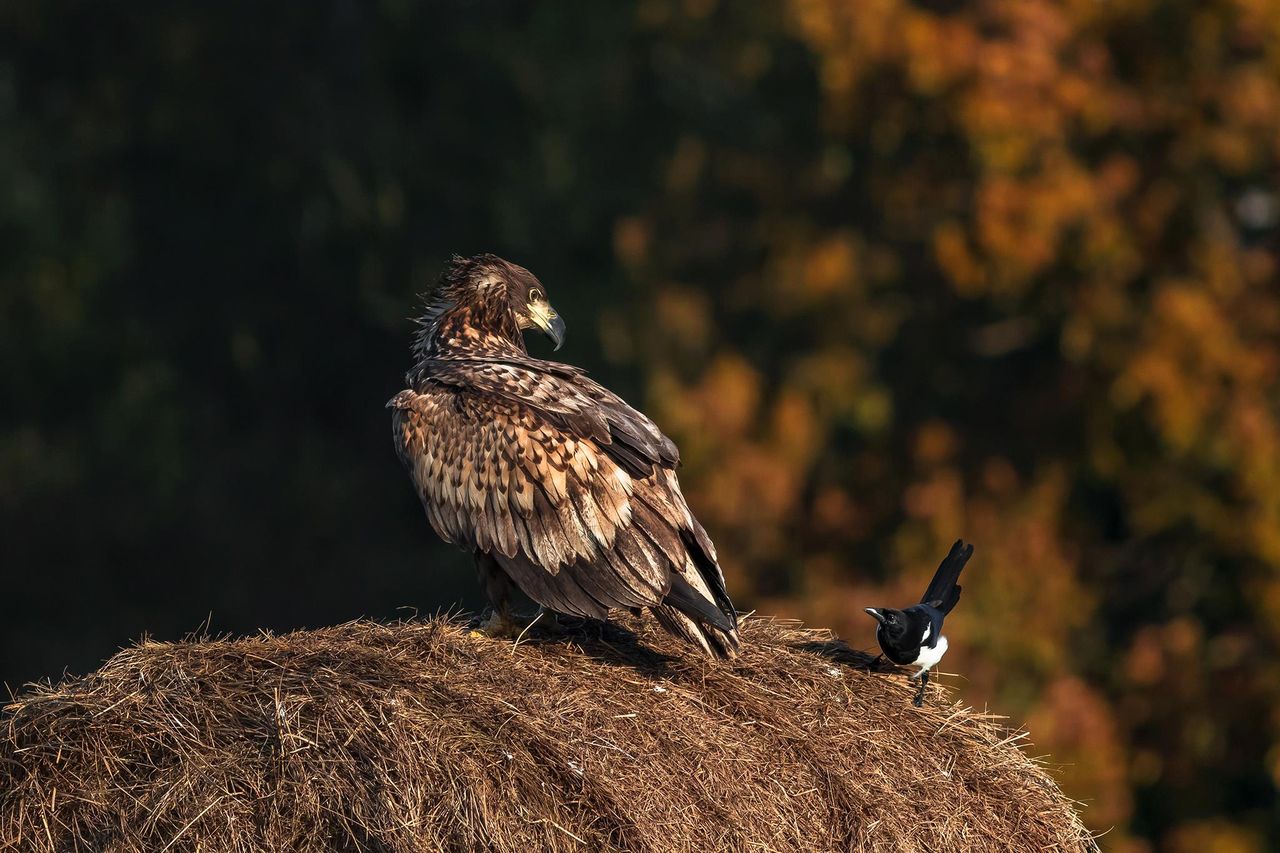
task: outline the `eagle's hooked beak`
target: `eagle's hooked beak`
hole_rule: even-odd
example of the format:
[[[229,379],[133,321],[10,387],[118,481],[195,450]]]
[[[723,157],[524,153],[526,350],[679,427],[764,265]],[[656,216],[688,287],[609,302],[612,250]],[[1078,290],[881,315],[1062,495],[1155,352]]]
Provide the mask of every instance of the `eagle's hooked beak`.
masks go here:
[[[884,623],[884,617],[877,608],[865,608],[864,612],[876,619],[880,623]]]
[[[564,321],[546,300],[541,300],[528,303],[527,308],[531,320],[554,344],[554,350],[559,350],[563,343],[566,329]]]

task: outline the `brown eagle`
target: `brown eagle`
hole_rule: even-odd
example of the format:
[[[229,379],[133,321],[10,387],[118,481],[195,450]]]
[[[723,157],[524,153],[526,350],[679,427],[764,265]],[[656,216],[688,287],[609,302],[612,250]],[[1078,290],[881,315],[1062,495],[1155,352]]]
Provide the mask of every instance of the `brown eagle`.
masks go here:
[[[556,612],[604,620],[611,608],[649,609],[665,628],[714,656],[732,657],[738,645],[736,617],[710,537],[687,508],[675,472],[679,459],[676,446],[645,416],[574,367],[529,356],[521,330],[539,328],[559,347],[566,329],[538,279],[524,268],[488,254],[466,259],[454,257],[429,297],[414,345],[415,364],[405,377],[409,387],[392,398],[394,444],[414,483],[431,525],[443,539],[474,553],[481,582],[495,610],[489,630],[509,634],[515,627],[508,602],[512,583],[539,605]]]

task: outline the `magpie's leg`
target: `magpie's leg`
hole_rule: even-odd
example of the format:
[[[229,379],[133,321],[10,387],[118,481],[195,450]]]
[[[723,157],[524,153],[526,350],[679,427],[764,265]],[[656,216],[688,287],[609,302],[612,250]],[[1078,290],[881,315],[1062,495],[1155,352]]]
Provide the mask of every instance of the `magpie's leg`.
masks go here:
[[[920,682],[919,687],[913,701],[913,706],[920,707],[923,705],[925,693],[928,682],[928,670],[923,670],[920,674]]]

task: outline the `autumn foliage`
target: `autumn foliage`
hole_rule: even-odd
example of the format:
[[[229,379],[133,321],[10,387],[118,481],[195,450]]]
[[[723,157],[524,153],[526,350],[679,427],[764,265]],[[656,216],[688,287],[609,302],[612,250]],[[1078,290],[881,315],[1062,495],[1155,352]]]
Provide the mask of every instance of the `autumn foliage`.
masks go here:
[[[1272,661],[1280,615],[1280,291],[1277,280],[1275,180],[1280,159],[1280,6],[1274,3],[994,2],[970,4],[793,0],[780,17],[813,54],[819,105],[806,155],[787,161],[769,147],[746,152],[733,142],[687,135],[674,149],[663,195],[616,231],[620,255],[637,281],[653,283],[658,333],[636,345],[658,413],[686,450],[693,504],[710,517],[737,585],[766,610],[793,613],[865,639],[864,603],[908,600],[957,534],[979,543],[946,663],[964,695],[1025,719],[1096,827],[1113,850],[1144,850],[1143,835],[1169,850],[1262,850],[1275,841],[1274,788],[1280,777],[1276,706],[1280,672]],[[746,87],[769,72],[748,43],[724,72]],[[715,199],[736,194],[752,199],[737,216],[720,213]],[[686,211],[691,185],[702,188],[696,213]]]

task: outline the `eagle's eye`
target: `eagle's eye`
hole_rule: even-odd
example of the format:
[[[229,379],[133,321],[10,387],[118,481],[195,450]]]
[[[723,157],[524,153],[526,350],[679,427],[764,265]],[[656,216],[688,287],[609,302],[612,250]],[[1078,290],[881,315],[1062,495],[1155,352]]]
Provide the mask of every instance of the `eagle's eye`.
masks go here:
[[[541,300],[543,296],[542,292],[538,288],[534,288],[529,291],[528,297],[529,301],[534,302]]]

